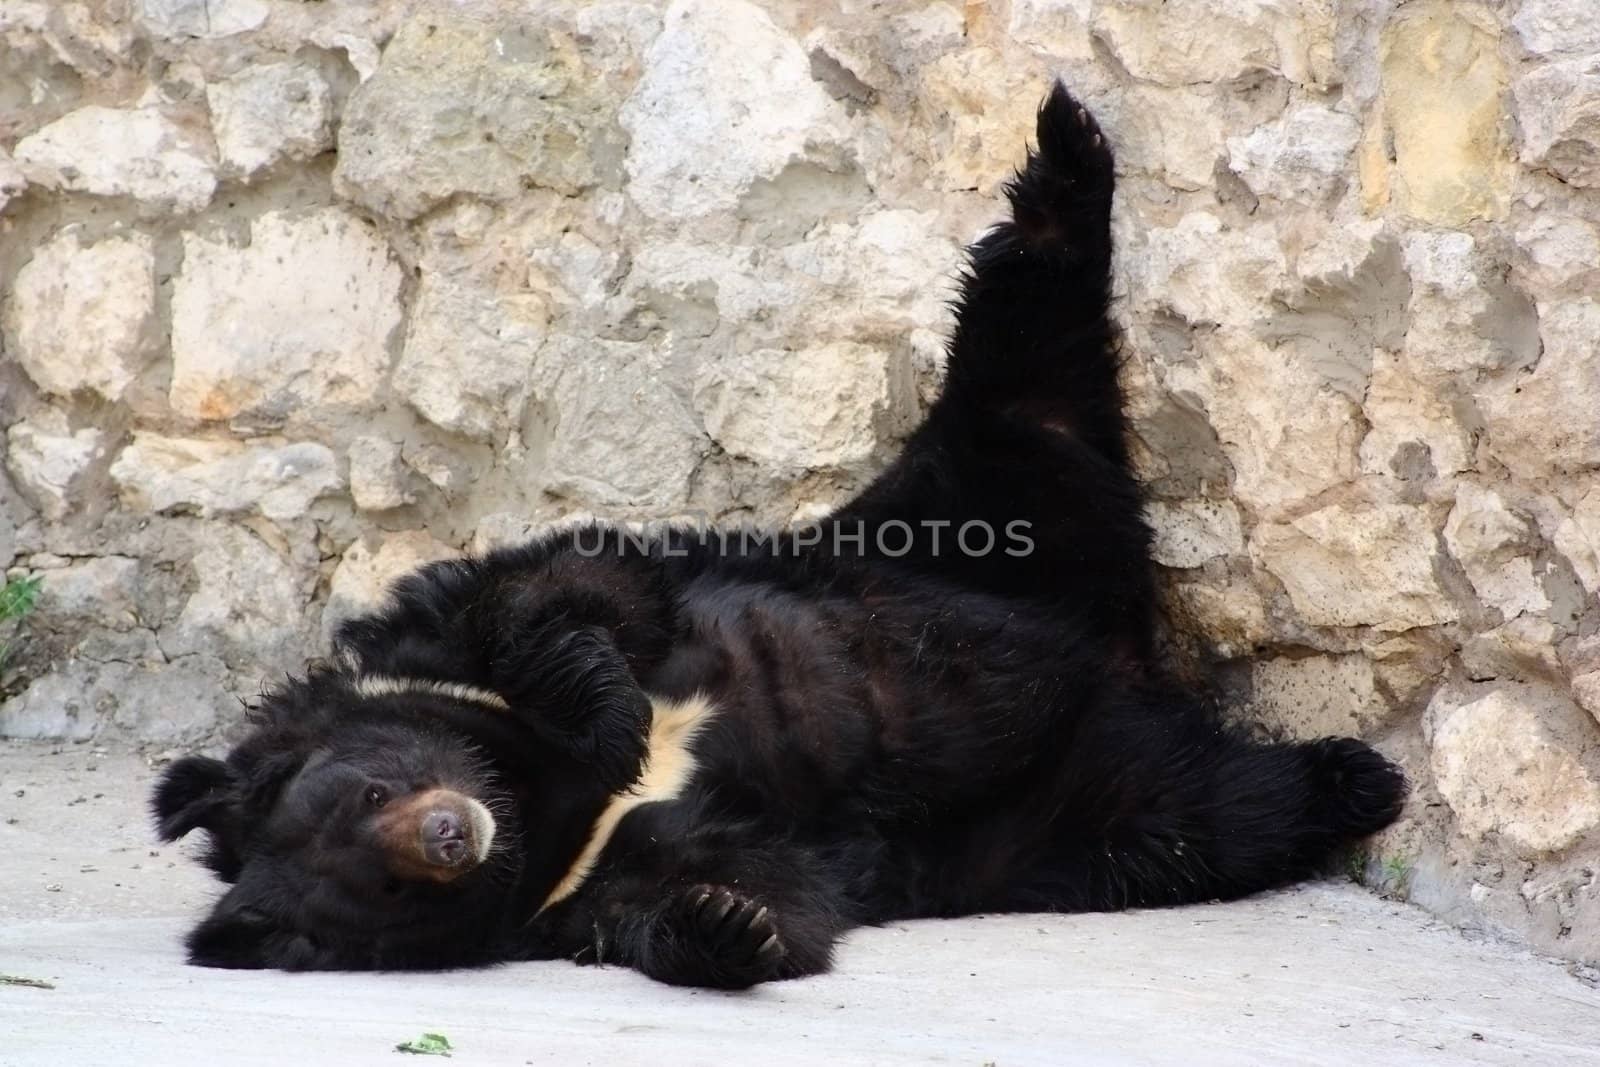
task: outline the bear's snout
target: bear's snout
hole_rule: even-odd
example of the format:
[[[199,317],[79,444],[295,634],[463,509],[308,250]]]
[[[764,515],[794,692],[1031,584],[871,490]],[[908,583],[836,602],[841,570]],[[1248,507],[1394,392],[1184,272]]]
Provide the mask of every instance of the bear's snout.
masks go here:
[[[429,813],[423,821],[422,833],[423,837],[422,847],[425,858],[430,862],[442,866],[453,867],[458,865],[469,855],[466,825],[454,811],[440,810]]]
[[[435,787],[388,805],[377,822],[377,837],[392,871],[399,876],[448,882],[479,865],[489,854],[495,830],[494,818],[480,801],[450,789]]]

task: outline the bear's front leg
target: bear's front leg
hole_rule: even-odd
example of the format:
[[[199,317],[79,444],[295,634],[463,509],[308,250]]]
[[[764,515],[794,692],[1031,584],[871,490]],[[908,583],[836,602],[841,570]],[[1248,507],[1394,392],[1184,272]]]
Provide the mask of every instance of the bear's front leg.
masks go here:
[[[789,976],[784,967],[790,955],[780,928],[780,917],[758,899],[727,887],[698,885],[679,891],[650,913],[625,917],[618,926],[616,950],[621,957],[648,976],[670,984],[741,990],[762,982]]]
[[[614,792],[638,780],[648,742],[653,707],[611,635],[604,627],[579,623],[563,614],[508,627],[502,636],[490,670],[493,688],[505,696],[512,713],[581,762],[593,768],[597,780]]]

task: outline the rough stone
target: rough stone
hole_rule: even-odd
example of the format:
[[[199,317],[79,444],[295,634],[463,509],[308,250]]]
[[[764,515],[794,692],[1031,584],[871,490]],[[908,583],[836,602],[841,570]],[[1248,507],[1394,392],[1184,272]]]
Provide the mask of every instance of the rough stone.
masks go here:
[[[620,112],[620,121],[631,137],[627,160],[629,197],[650,217],[685,220],[733,209],[758,181],[775,181],[788,168],[845,170],[843,110],[811,76],[809,62],[798,42],[781,31],[763,10],[744,0],[675,0],[664,13],[664,28],[646,56],[640,80]],[[706,70],[718,71],[714,80],[703,76]]]
[[[881,440],[904,426],[910,397],[909,371],[883,350],[852,342],[836,342],[802,351],[762,349],[707,364],[696,382],[695,404],[711,437],[731,454],[754,461],[779,472],[794,473],[817,469],[857,467],[874,456]]]
[[[271,9],[264,0],[138,0],[139,20],[154,34],[167,38],[189,37],[211,39],[232,36],[258,28],[267,20]]]
[[[413,312],[393,385],[427,420],[449,431],[487,440],[501,439],[520,420],[529,390],[529,379],[549,315],[541,298],[526,294],[515,296],[493,294],[448,280],[425,278]]]
[[[244,176],[252,175],[284,159],[301,160],[314,157],[332,146],[332,95],[329,85],[316,68],[308,64],[286,62],[246,68],[226,80],[208,85],[206,90],[220,162],[227,172]]]
[[[1473,436],[1460,419],[1454,397],[1416,372],[1407,354],[1375,349],[1371,373],[1361,409],[1369,426],[1359,450],[1362,471],[1410,481],[1428,481],[1437,476],[1472,470],[1475,450]]]
[[[1563,708],[1560,696],[1532,689],[1504,687],[1467,701],[1449,689],[1440,692],[1429,706],[1428,717],[1433,723],[1431,761],[1436,786],[1456,817],[1458,830],[1476,840],[1494,832],[1523,848],[1545,853],[1562,849],[1600,824],[1600,788],[1573,752],[1554,736],[1546,723],[1564,720],[1576,710]]]
[[[1179,568],[1195,568],[1210,560],[1244,553],[1244,544],[1238,507],[1230,500],[1195,499],[1175,502],[1153,500],[1146,506],[1146,514],[1154,532],[1153,556],[1163,566]]]
[[[1003,176],[996,173],[991,163],[997,146],[1009,145],[1013,154],[1019,153],[1032,136],[1041,87],[1048,77],[1044,68],[1016,62],[1016,58],[993,48],[977,47],[942,55],[922,69],[920,97],[926,100],[925,111],[933,120],[929,149],[942,187],[947,191],[994,188]]]
[[[321,630],[326,644],[341,623],[383,606],[392,583],[426,563],[460,555],[458,551],[436,540],[424,531],[416,530],[358,539],[346,550],[332,576],[327,601],[322,614]]]
[[[1008,29],[1009,36],[1020,43],[1044,52],[1055,58],[1085,60],[1092,58],[1093,49],[1090,31],[1092,8],[1092,0],[1012,0]]]
[[[1594,8],[1588,0],[1523,0],[1510,23],[1526,48],[1537,54],[1560,53],[1584,54],[1600,51],[1600,21],[1596,21]]]
[[[1325,368],[1287,343],[1276,348],[1247,332],[1226,327],[1198,339],[1202,360],[1169,374],[1168,385],[1201,397],[1221,445],[1234,470],[1234,492],[1243,501],[1269,514],[1353,477],[1356,472],[1361,431],[1357,404],[1329,378]]]
[[[1472,382],[1481,372],[1496,372],[1537,359],[1539,342],[1536,313],[1523,297],[1497,284],[1497,270],[1469,233],[1413,231],[1402,238],[1403,261],[1411,282],[1404,346],[1410,368],[1435,392],[1448,396],[1459,386],[1465,373]]]
[[[1573,677],[1572,683],[1572,694],[1577,703],[1600,723],[1600,671],[1593,671]]]
[[[1600,420],[1594,416],[1600,409],[1600,369],[1596,362],[1595,338],[1600,336],[1600,301],[1588,298],[1539,305],[1539,336],[1544,349],[1532,371],[1505,377],[1483,388],[1477,400],[1488,430],[1486,448],[1511,470],[1525,477],[1540,479],[1600,467]]]
[[[300,644],[303,608],[307,598],[289,563],[255,534],[231,524],[214,524],[203,529],[189,568],[197,584],[176,621],[161,630],[161,645],[168,655],[211,654],[238,668],[299,669],[304,650]]]
[[[1166,306],[1191,323],[1223,323],[1243,327],[1263,314],[1270,296],[1286,284],[1287,263],[1277,239],[1269,228],[1254,226],[1239,229],[1226,227],[1220,218],[1206,211],[1186,214],[1175,227],[1152,229],[1145,235],[1145,247],[1129,250],[1136,258],[1124,268],[1134,272],[1130,284],[1140,300]]]
[[[1528,165],[1545,169],[1569,185],[1600,188],[1600,54],[1534,69],[1514,85],[1518,122],[1522,135],[1521,158]]]
[[[1557,675],[1562,671],[1557,645],[1562,635],[1548,619],[1523,613],[1492,629],[1474,634],[1461,643],[1459,658],[1466,676],[1475,680],[1537,681]]]
[[[1573,508],[1571,515],[1561,520],[1554,535],[1554,545],[1569,561],[1586,590],[1594,594],[1600,594],[1600,487],[1588,489]]]
[[[1480,598],[1509,618],[1521,613],[1546,611],[1551,605],[1529,557],[1536,545],[1529,524],[1507,507],[1498,493],[1464,481],[1458,485],[1455,505],[1447,518],[1443,535],[1452,555],[1459,561]]]
[[[104,452],[104,433],[91,427],[72,430],[65,415],[57,409],[45,409],[32,417],[13,424],[7,431],[6,467],[20,492],[48,521],[59,521],[65,518],[77,500],[75,490],[80,478]]]
[[[1372,660],[1363,654],[1336,656],[1321,655],[1259,659],[1251,664],[1251,708],[1262,721],[1300,740],[1332,736],[1364,736],[1387,718],[1391,708],[1378,689]]]
[[[1454,621],[1460,614],[1446,594],[1434,572],[1436,534],[1426,509],[1400,504],[1390,503],[1356,506],[1335,503],[1285,523],[1257,526],[1251,548],[1259,563],[1281,581],[1301,619],[1315,626],[1371,626],[1383,631],[1396,631]]]
[[[1508,210],[1512,171],[1504,138],[1500,102],[1506,83],[1506,70],[1499,51],[1499,27],[1485,7],[1455,0],[1422,0],[1399,9],[1382,32],[1382,100],[1367,138],[1378,150],[1367,157],[1362,180],[1370,203],[1390,201],[1403,213],[1437,225],[1460,225],[1475,219],[1502,219]],[[1381,149],[1391,144],[1392,158]]]
[[[198,211],[209,203],[217,185],[211,144],[153,107],[129,109],[89,106],[72,112],[18,142],[13,155],[29,180],[44,186],[105,196],[128,196],[157,210]]]
[[[1528,275],[1534,285],[1556,288],[1573,281],[1592,271],[1600,270],[1600,229],[1592,222],[1577,215],[1540,210],[1516,230],[1515,237],[1518,247],[1525,251],[1528,264]]]
[[[1228,139],[1229,167],[1257,194],[1316,204],[1338,194],[1347,179],[1349,160],[1361,137],[1360,123],[1351,116],[1314,104],[1296,108],[1274,121],[1259,127],[1245,136]]]
[[[68,566],[44,572],[37,609],[40,620],[52,627],[68,620],[122,631],[138,623],[139,564],[136,559],[123,556],[103,556],[73,562]]]
[[[522,20],[497,24],[432,11],[407,21],[386,47],[376,73],[351,95],[339,131],[339,155],[334,177],[337,191],[376,212],[411,220],[458,194],[503,201],[514,199],[527,187],[544,187],[569,196],[608,180],[620,167],[624,141],[615,125],[617,81],[591,69],[570,38],[547,26]],[[732,136],[719,149],[738,143]]]
[[[170,397],[173,409],[186,417],[208,421],[245,417],[262,423],[313,422],[362,407],[377,398],[389,366],[388,338],[400,321],[400,268],[373,227],[345,211],[329,208],[304,213],[270,212],[253,220],[247,248],[192,233],[184,237],[184,263],[173,294],[173,374]]]
[[[1168,85],[1227,82],[1261,70],[1280,73],[1296,82],[1319,85],[1327,81],[1332,58],[1332,15],[1317,4],[1295,5],[1293,9],[1273,4],[1239,3],[1234,0],[1170,0],[1161,4],[1109,3],[1096,6],[1092,28],[1133,77]]]
[[[245,442],[170,437],[137,431],[109,469],[127,507],[150,512],[195,511],[204,517],[257,511],[273,520],[290,520],[303,515],[315,498],[343,487],[333,452],[324,445],[306,442],[285,444],[268,439]]]
[[[140,662],[68,660],[32,682],[26,690],[0,705],[0,736],[74,742],[119,738],[153,744],[191,745],[206,741],[217,727],[235,717],[240,703],[227,687],[228,675],[220,661],[208,656],[184,656],[168,662],[158,657]]]
[[[117,401],[152,355],[156,289],[153,241],[145,234],[117,235],[86,245],[79,230],[69,229],[39,248],[18,273],[5,312],[5,327],[19,363],[41,389],[61,396],[91,390],[107,400]]]
[[[647,344],[601,341],[575,336],[552,336],[541,350],[534,382],[534,395],[551,416],[556,427],[550,443],[547,466],[551,491],[582,506],[656,509],[684,504],[690,478],[706,449],[705,440],[685,400],[674,387],[661,351]]]
[[[0,214],[9,202],[22,194],[27,189],[27,180],[21,169],[15,162],[10,153],[0,147]]]
[[[348,451],[350,487],[352,497],[357,507],[369,511],[387,510],[413,503],[415,498],[408,488],[406,471],[398,443],[383,437],[367,435],[353,440]]]

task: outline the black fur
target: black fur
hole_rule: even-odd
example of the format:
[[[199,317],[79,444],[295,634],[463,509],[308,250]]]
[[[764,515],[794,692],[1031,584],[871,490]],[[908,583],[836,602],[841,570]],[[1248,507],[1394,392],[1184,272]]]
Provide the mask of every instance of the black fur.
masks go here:
[[[195,962],[225,966],[408,968],[554,956],[628,965],[664,981],[734,988],[827,969],[836,938],[857,924],[985,911],[1118,909],[1235,897],[1311,875],[1338,845],[1381,829],[1397,816],[1406,787],[1398,770],[1357,740],[1261,744],[1231,730],[1153,660],[1150,542],[1129,460],[1109,303],[1111,155],[1093,119],[1058,85],[1039,114],[1038,147],[1007,189],[1013,215],[971,249],[943,393],[896,463],[830,520],[848,550],[788,533],[763,544],[679,530],[637,541],[608,526],[568,532],[485,557],[434,564],[399,583],[392,608],[345,626],[336,640],[339,662],[267,696],[252,736],[223,763],[189,758],[170,770],[154,801],[164,838],[202,827],[213,835],[212,867],[234,886],[189,941]],[[482,799],[500,814],[497,851],[479,868],[445,887],[388,876],[360,798],[374,781],[397,793],[443,785]],[[578,892],[541,912],[607,800],[640,776],[652,703],[706,695],[718,712],[693,744],[698,769],[682,795],[629,812]],[[507,711],[438,691],[363,696],[356,679],[377,674],[473,685],[502,697]],[[1031,554],[951,552],[955,531],[968,522],[1025,526]],[[877,534],[926,520],[945,522],[943,552],[923,532],[907,553],[884,550]]]

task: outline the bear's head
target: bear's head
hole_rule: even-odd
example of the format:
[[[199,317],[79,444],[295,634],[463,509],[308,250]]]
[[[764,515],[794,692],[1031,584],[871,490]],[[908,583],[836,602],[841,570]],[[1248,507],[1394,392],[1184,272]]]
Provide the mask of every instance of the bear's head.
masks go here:
[[[190,755],[171,765],[158,784],[152,802],[161,838],[171,841],[199,828],[211,836],[204,862],[231,886],[187,940],[191,962],[216,967],[304,969],[393,969],[466,965],[502,956],[507,939],[558,876],[604,795],[481,696],[453,686],[375,686],[329,667],[270,691],[252,717],[252,731],[224,760]]]

